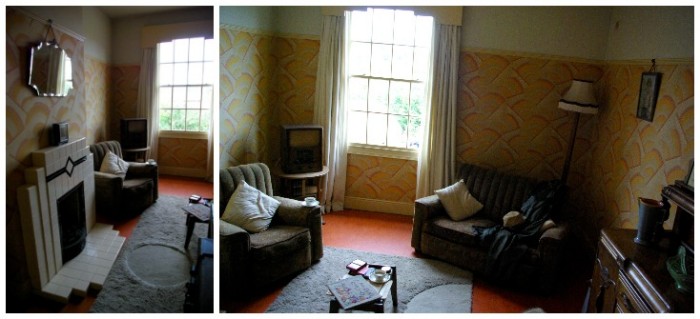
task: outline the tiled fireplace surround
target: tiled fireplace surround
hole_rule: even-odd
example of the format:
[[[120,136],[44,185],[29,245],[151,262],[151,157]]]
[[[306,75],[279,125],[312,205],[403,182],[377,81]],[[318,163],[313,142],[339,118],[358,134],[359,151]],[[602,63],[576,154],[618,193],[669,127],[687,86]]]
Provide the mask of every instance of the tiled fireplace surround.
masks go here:
[[[45,148],[32,153],[32,161],[34,166],[25,170],[27,184],[19,188],[18,193],[25,247],[32,286],[40,295],[66,303],[72,294],[85,296],[89,288],[100,290],[125,240],[109,225],[96,223],[94,174],[93,169],[93,157],[87,147],[85,138],[80,138],[59,146]],[[85,247],[79,255],[64,264],[61,255],[61,243],[58,216],[57,200],[82,182],[84,190],[87,235]]]

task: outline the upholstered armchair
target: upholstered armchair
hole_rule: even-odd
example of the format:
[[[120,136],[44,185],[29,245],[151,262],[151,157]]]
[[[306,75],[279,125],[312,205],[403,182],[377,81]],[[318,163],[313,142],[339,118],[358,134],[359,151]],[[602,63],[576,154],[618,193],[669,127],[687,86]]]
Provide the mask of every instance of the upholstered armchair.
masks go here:
[[[242,181],[279,201],[280,204],[268,228],[262,232],[251,233],[236,225],[220,220],[220,245],[219,256],[222,293],[232,296],[239,296],[251,290],[264,287],[277,280],[302,271],[323,256],[321,209],[317,206],[313,207],[304,206],[303,202],[273,195],[271,175],[268,166],[262,163],[256,163],[220,169],[220,188],[219,201],[220,217],[222,216],[233,193]]]
[[[121,145],[116,141],[107,141],[90,145],[90,150],[93,154],[97,212],[108,216],[120,218],[133,216],[141,213],[158,199],[158,166],[145,163],[129,162],[128,169],[124,178],[117,175],[100,171],[104,159],[108,152],[112,152],[120,158],[123,158]]]

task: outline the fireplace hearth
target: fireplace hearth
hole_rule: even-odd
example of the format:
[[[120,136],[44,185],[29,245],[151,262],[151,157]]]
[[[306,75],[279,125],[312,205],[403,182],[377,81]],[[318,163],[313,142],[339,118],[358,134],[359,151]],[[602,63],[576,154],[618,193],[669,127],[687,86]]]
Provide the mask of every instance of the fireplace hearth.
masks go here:
[[[18,198],[27,263],[27,267],[32,285],[37,293],[48,298],[67,303],[72,294],[86,296],[88,289],[100,290],[125,240],[112,226],[95,222],[95,192],[93,162],[93,157],[86,144],[85,137],[58,146],[41,149],[32,153],[33,166],[25,170],[27,184],[18,188]]]

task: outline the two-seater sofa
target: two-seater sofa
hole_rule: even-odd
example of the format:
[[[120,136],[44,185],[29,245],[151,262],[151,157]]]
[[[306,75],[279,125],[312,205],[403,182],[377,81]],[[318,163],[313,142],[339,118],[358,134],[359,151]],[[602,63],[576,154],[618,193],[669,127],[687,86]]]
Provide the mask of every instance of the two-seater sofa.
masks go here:
[[[556,226],[539,232],[518,249],[523,254],[514,260],[507,257],[499,268],[509,268],[509,273],[505,276],[502,270],[494,266],[494,260],[489,258],[494,249],[478,235],[477,228],[503,225],[503,216],[511,211],[519,211],[535,190],[538,181],[522,177],[500,173],[496,170],[488,169],[469,164],[462,164],[457,180],[463,179],[469,192],[484,206],[479,212],[465,220],[455,221],[449,217],[437,195],[421,198],[415,201],[415,208],[411,244],[417,252],[434,257],[467,269],[492,281],[517,287],[547,291],[554,287],[559,279],[565,249],[566,224],[556,218],[556,211],[550,215],[555,219]]]

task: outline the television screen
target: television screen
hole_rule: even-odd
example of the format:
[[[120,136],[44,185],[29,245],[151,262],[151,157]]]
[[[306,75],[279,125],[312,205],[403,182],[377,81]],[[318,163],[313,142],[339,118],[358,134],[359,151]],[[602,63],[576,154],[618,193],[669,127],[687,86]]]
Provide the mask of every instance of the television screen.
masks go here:
[[[129,118],[121,120],[121,141],[120,141],[122,148],[127,149],[139,148],[143,148],[147,147],[147,119],[143,118]]]

